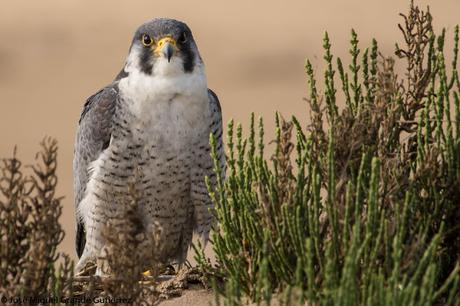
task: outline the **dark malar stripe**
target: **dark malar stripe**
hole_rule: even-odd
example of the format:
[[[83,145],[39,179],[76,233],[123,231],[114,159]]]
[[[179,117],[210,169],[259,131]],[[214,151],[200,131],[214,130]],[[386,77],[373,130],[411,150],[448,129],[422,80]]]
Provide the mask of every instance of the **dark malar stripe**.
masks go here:
[[[140,61],[141,71],[148,75],[151,75],[152,73],[153,68],[152,59],[152,52],[150,48],[146,47],[142,49],[140,57]]]
[[[180,46],[183,60],[183,66],[185,73],[189,73],[193,72],[195,64],[195,57],[190,45],[190,43],[186,43]]]

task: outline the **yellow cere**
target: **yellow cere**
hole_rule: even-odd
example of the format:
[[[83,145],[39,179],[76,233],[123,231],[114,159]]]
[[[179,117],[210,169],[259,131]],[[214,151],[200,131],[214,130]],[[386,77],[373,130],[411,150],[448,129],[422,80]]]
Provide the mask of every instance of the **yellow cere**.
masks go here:
[[[167,36],[169,37],[164,37],[159,40],[156,47],[155,52],[160,52],[165,44],[168,43],[170,43],[175,50],[177,50],[177,44],[175,39],[171,37]]]

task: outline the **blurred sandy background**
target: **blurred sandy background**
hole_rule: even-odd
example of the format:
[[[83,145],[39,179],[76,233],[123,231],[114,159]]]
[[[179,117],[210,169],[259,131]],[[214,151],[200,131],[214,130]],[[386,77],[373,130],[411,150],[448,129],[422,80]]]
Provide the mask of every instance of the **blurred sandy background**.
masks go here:
[[[330,34],[335,54],[347,59],[350,29],[355,27],[360,37],[360,46],[368,46],[373,36],[377,38],[381,49],[387,54],[393,53],[394,42],[401,39],[396,24],[402,20],[397,13],[407,11],[408,1],[398,0],[270,1],[266,0],[200,1],[188,1],[54,0],[27,1],[23,0],[1,0],[0,16],[0,157],[11,156],[15,144],[19,145],[19,157],[26,161],[32,161],[40,140],[47,134],[59,140],[59,194],[65,196],[63,222],[66,235],[62,249],[74,256],[74,214],[72,184],[72,159],[75,130],[82,106],[87,97],[112,80],[122,67],[133,33],[138,25],[151,18],[161,16],[183,20],[191,27],[206,65],[209,87],[215,90],[220,97],[225,123],[231,118],[246,124],[252,111],[267,118],[267,137],[273,137],[272,126],[274,111],[279,110],[287,117],[294,114],[306,119],[306,104],[302,99],[306,94],[304,68],[305,58],[309,57],[322,75],[322,36],[326,29]],[[450,31],[459,22],[460,0],[455,0],[417,1],[422,6],[430,5],[435,21],[436,30],[445,25]]]

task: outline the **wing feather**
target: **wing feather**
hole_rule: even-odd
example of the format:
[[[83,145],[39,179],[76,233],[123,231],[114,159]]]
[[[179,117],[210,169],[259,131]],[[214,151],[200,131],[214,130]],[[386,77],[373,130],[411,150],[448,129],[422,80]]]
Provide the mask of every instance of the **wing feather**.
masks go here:
[[[116,84],[102,89],[95,94],[88,98],[84,106],[79,122],[75,144],[73,166],[74,180],[75,208],[77,209],[85,194],[86,188],[89,178],[89,167],[90,163],[97,159],[100,154],[108,145],[110,141],[112,125],[112,118],[114,114],[116,101],[118,96],[118,89]],[[79,258],[82,254],[86,242],[84,224],[77,216],[76,225],[76,251]]]
[[[217,155],[221,169],[221,172],[224,177],[225,174],[225,158],[223,142],[223,128],[222,111],[220,103],[218,98],[216,94],[210,89],[208,89],[208,95],[209,95],[212,118],[211,131],[214,135],[216,142]]]
[[[214,221],[212,211],[212,206],[213,204],[209,196],[204,179],[204,176],[209,177],[211,183],[214,187],[216,184],[216,175],[214,171],[213,162],[209,155],[209,149],[207,153],[202,155],[204,159],[199,164],[202,168],[196,170],[201,172],[203,176],[200,180],[196,181],[192,184],[192,197],[194,204],[194,221],[193,228],[196,233],[201,236],[204,243],[208,241],[209,232]],[[223,130],[222,121],[222,113],[220,104],[217,96],[212,90],[208,89],[208,93],[210,106],[211,116],[209,125],[210,131],[214,136],[216,143],[217,157],[221,170],[222,180],[225,176],[225,157],[222,139]],[[205,137],[202,141],[207,144],[208,149],[209,147],[209,137]]]

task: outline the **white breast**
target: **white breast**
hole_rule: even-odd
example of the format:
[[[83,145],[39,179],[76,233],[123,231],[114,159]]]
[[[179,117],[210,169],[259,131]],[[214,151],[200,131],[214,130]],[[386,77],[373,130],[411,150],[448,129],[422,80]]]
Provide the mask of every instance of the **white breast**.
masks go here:
[[[184,73],[182,60],[178,57],[173,57],[170,63],[165,59],[160,59],[156,61],[152,75],[148,75],[137,69],[132,68],[128,76],[119,82],[120,95],[125,107],[138,119],[130,123],[133,130],[140,130],[149,132],[143,134],[152,137],[151,141],[158,141],[158,136],[167,141],[170,145],[185,145],[184,141],[195,135],[202,136],[208,126],[208,121],[210,117],[209,102],[206,77],[203,64],[199,61],[191,73]]]

